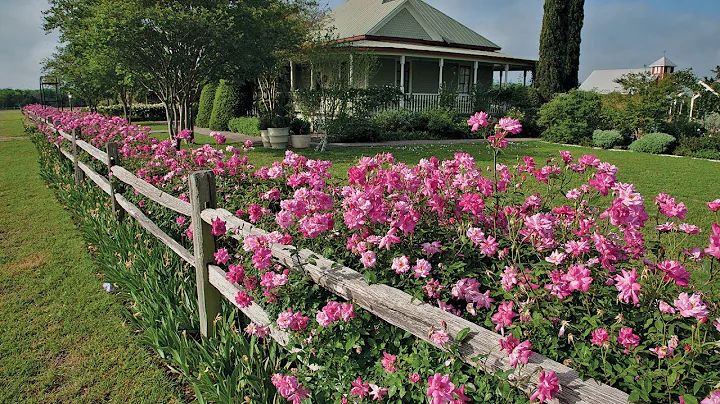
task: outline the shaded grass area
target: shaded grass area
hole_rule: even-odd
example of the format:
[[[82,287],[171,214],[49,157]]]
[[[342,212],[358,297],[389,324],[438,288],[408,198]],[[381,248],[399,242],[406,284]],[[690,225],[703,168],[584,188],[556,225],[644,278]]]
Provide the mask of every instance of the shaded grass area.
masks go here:
[[[36,152],[31,140],[14,140],[0,143],[0,260],[0,334],[0,403],[24,402],[182,402],[184,388],[160,366],[148,350],[141,345],[131,329],[123,325],[126,311],[120,299],[102,290],[102,278],[98,274],[81,236],[68,215],[39,178]],[[0,136],[24,136],[19,111],[0,112]]]
[[[147,126],[151,128],[151,130],[155,130],[166,131],[168,127],[166,122],[150,121],[139,121],[135,122],[132,122],[132,124],[142,126]]]

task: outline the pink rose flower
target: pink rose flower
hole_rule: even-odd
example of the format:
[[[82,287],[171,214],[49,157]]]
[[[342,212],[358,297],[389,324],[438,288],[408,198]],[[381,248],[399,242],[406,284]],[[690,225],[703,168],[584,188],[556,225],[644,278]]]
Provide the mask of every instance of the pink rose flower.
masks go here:
[[[214,253],[214,256],[216,263],[221,264],[225,264],[229,261],[230,257],[230,256],[227,249],[223,248],[220,249]]]
[[[634,334],[632,328],[627,327],[620,330],[617,338],[617,342],[622,345],[626,348],[626,352],[629,352],[629,349],[633,348],[638,346],[640,342],[640,337]]]
[[[480,127],[486,127],[490,124],[488,120],[489,116],[486,112],[478,112],[471,116],[467,122],[470,127],[472,132],[477,132]]]
[[[674,302],[675,308],[677,308],[678,312],[681,316],[686,318],[693,317],[697,319],[705,319],[708,315],[708,311],[706,306],[702,301],[699,294],[696,293],[691,296],[683,292],[679,296]]]
[[[609,347],[609,336],[608,331],[604,328],[599,328],[591,333],[592,336],[591,341],[592,344],[601,347],[606,346],[604,347]]]
[[[235,298],[235,300],[239,307],[244,308],[245,308],[251,305],[254,298],[241,289],[237,294]]]
[[[392,355],[387,353],[388,352],[383,352],[383,358],[381,361],[381,363],[386,373],[392,373],[396,372],[396,368],[394,366],[395,363],[397,358],[396,355]]]
[[[531,395],[530,399],[531,403],[538,399],[540,403],[544,403],[546,401],[552,399],[556,395],[560,388],[558,381],[558,379],[555,375],[556,372],[554,371],[547,373],[542,369],[539,378],[539,382],[535,392]]]
[[[226,232],[226,226],[224,221],[218,217],[212,221],[212,227],[211,232],[214,236],[218,237],[224,235]]]

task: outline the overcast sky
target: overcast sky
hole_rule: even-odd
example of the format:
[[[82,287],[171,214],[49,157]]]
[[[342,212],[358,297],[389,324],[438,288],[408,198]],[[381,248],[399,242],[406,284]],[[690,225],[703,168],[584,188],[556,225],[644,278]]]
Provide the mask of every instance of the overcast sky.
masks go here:
[[[667,52],[667,56],[682,69],[692,67],[699,76],[709,75],[711,69],[720,64],[720,0],[586,0],[585,23],[581,53],[580,77],[581,81],[596,69],[635,68],[650,64]],[[544,0],[426,0],[427,2],[501,46],[503,52],[527,58],[537,58]],[[42,11],[48,8],[47,0],[0,0],[0,88],[37,88],[41,61],[52,54],[58,38],[55,34],[46,35],[42,29]],[[334,8],[344,0],[328,0],[329,6]]]

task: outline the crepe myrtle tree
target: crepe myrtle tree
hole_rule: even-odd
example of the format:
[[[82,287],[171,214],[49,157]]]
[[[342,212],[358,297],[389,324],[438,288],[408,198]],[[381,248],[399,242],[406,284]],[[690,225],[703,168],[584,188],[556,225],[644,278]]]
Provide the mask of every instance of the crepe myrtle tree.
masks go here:
[[[63,42],[81,41],[90,49],[111,49],[116,58],[115,62],[133,77],[139,85],[156,95],[165,106],[169,134],[174,140],[182,130],[192,130],[195,107],[204,84],[222,78],[231,77],[240,81],[251,79],[274,63],[275,55],[280,51],[296,48],[305,40],[311,25],[307,23],[308,10],[317,7],[314,0],[177,0],[170,2],[162,0],[128,0],[121,2],[109,0],[50,0],[51,7],[45,14],[45,30],[50,31],[58,29]],[[257,41],[257,33],[262,33],[263,41]],[[82,27],[93,27],[89,32]]]

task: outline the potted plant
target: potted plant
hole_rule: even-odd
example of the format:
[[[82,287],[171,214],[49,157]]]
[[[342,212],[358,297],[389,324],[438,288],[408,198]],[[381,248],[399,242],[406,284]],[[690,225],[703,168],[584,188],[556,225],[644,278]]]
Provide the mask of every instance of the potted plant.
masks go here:
[[[268,128],[270,124],[270,118],[266,115],[261,115],[258,120],[258,129],[260,130],[263,147],[267,147],[268,149],[271,145],[269,137]]]
[[[309,122],[301,118],[294,118],[290,123],[290,136],[291,146],[294,148],[310,148],[311,138],[310,132],[311,126]]]
[[[272,149],[283,149],[287,147],[288,140],[289,136],[289,119],[286,117],[281,115],[277,115],[273,117],[273,118],[268,128],[268,134]]]

